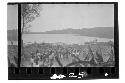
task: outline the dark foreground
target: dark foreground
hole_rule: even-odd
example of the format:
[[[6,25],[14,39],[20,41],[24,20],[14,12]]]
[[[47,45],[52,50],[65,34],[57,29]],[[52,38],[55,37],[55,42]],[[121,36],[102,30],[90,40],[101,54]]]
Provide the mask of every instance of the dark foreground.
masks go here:
[[[69,45],[62,43],[58,43],[54,44],[50,43],[40,43],[42,44],[36,43],[24,45],[24,48],[23,53],[21,59],[21,67],[113,67],[115,65],[114,48],[114,43],[110,41],[108,42],[95,42],[87,43],[84,45],[72,44],[74,45]]]
[[[11,67],[17,67],[18,61],[18,45],[8,45],[8,66]]]

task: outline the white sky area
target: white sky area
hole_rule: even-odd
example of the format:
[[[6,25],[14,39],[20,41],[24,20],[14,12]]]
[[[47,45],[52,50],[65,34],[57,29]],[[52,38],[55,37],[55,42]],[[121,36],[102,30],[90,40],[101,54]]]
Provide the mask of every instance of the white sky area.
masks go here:
[[[18,5],[7,5],[7,29],[10,29],[8,30],[13,29],[17,29],[18,27]]]
[[[41,12],[40,17],[37,17],[32,23],[31,21],[32,28],[31,26],[30,31],[35,32],[41,32],[55,30],[60,30],[70,28],[75,29],[86,28],[103,27],[114,27],[114,5],[112,4],[45,4],[41,5],[42,9]]]
[[[42,4],[41,7],[40,17],[37,17],[34,21],[30,23],[32,27],[30,29],[31,32],[41,32],[55,30],[60,30],[69,28],[76,29],[86,28],[103,27],[114,27],[114,5],[112,4]],[[10,29],[16,29],[18,26],[18,6],[16,5],[8,5],[7,8],[7,28]]]

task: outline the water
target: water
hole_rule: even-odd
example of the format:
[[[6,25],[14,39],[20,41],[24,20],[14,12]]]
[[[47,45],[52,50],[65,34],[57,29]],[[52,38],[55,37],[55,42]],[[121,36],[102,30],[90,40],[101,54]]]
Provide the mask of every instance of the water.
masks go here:
[[[84,45],[85,42],[89,42],[97,39],[99,43],[100,42],[107,42],[111,40],[112,41],[114,41],[114,39],[101,38],[93,37],[82,36],[74,34],[24,34],[23,37],[24,44],[25,42],[26,44],[29,43],[34,43],[35,42],[40,43],[44,42],[49,43],[55,43],[60,42],[68,44],[79,44]]]
[[[18,45],[18,41],[8,41],[8,45],[13,45],[11,44],[15,45]]]

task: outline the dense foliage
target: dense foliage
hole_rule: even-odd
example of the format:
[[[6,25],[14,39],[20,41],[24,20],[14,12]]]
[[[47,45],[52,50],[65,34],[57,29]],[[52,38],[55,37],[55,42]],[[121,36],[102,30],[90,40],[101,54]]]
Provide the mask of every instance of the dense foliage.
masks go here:
[[[58,43],[54,44],[50,43],[45,43],[37,44],[39,43],[28,44],[24,45],[24,55],[22,55],[21,64],[22,67],[99,67],[103,66],[101,67],[107,66],[105,67],[114,66],[115,64],[114,50],[114,46],[113,42],[109,41],[111,42],[103,42],[87,43],[84,45],[72,44],[74,45],[69,45],[62,43]]]
[[[8,45],[8,66],[11,67],[17,67],[18,61],[18,46],[16,45]]]

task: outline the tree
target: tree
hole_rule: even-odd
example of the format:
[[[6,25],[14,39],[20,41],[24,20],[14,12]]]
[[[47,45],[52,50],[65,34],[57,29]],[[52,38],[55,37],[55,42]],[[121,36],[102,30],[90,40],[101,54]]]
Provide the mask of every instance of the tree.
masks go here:
[[[40,4],[21,4],[21,34],[22,36],[26,30],[27,31],[31,26],[29,23],[33,21],[35,18],[40,16],[40,12],[41,8],[40,9]],[[24,51],[22,50],[24,50],[23,45],[23,40],[21,35],[21,45],[22,54],[21,54],[22,56]]]
[[[27,24],[33,21],[35,18],[40,16],[40,4],[21,4],[21,19],[22,19],[22,30],[21,31],[22,31],[22,34],[27,28],[31,27],[30,25]],[[28,26],[27,25],[28,25]]]

